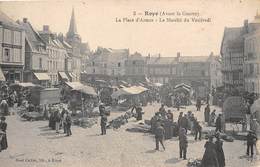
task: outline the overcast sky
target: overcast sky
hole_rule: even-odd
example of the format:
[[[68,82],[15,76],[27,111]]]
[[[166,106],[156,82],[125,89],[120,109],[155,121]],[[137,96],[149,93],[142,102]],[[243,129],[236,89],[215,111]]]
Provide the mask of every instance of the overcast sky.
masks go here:
[[[256,15],[257,7],[260,7],[260,0],[220,0],[213,2],[210,0],[159,0],[105,0],[97,2],[93,0],[88,1],[86,0],[69,2],[68,0],[59,1],[55,1],[5,2],[0,2],[0,9],[10,17],[15,20],[26,17],[37,30],[41,30],[43,25],[49,25],[52,32],[61,32],[65,34],[68,30],[72,9],[74,6],[78,32],[81,36],[82,40],[89,43],[91,50],[95,50],[97,46],[119,49],[122,48],[129,48],[131,53],[137,51],[145,55],[149,53],[154,54],[161,53],[162,56],[176,56],[176,52],[180,52],[184,56],[194,56],[207,55],[212,51],[219,55],[221,42],[223,35],[224,27],[231,27],[242,26],[245,19],[252,21]],[[155,12],[159,11],[174,12],[178,11],[195,12],[200,12],[200,17],[207,18],[211,18],[211,23],[117,23],[115,22],[115,18],[129,17],[133,17],[133,11],[144,13],[144,11],[150,11]]]

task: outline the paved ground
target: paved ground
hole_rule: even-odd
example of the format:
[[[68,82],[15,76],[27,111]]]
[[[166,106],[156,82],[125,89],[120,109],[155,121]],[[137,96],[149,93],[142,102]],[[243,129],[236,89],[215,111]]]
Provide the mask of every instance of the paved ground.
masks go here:
[[[154,151],[155,146],[154,137],[148,133],[128,132],[124,129],[138,126],[138,122],[133,119],[130,120],[128,124],[122,127],[118,130],[108,130],[107,136],[100,136],[100,128],[97,124],[91,128],[85,129],[75,126],[72,127],[73,136],[64,138],[64,134],[57,134],[47,127],[48,121],[42,121],[33,122],[21,121],[17,114],[7,118],[8,128],[8,139],[9,149],[0,153],[0,167],[12,167],[16,166],[23,167],[47,167],[45,166],[66,167],[72,166],[81,167],[101,167],[108,166],[119,167],[123,166],[136,167],[147,166],[151,167],[170,166],[181,167],[186,166],[187,162],[178,158],[178,139],[174,138],[165,142],[166,147],[166,151]],[[228,167],[235,167],[260,166],[258,162],[259,157],[257,156],[252,160],[246,159],[245,154],[246,146],[243,141],[236,141],[232,142],[224,142],[224,150],[226,158],[226,163]],[[199,158],[203,157],[205,140],[195,142],[192,136],[189,136],[188,159],[193,158]],[[158,109],[160,105],[157,104],[143,108],[145,112],[144,118],[149,119]],[[194,112],[199,120],[203,121],[203,112]],[[181,109],[181,111],[195,111],[195,107],[192,106],[187,109]],[[115,117],[121,113],[113,112],[111,117]],[[174,121],[178,116],[178,112],[174,112]]]

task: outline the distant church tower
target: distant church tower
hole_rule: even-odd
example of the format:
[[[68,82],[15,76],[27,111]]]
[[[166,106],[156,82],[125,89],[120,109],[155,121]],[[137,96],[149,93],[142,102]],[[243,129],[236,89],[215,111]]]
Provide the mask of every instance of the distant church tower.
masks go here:
[[[73,50],[73,55],[76,56],[80,56],[80,52],[81,38],[77,31],[76,20],[75,21],[74,7],[72,10],[72,13],[70,21],[69,29],[66,35],[66,41],[72,46]]]

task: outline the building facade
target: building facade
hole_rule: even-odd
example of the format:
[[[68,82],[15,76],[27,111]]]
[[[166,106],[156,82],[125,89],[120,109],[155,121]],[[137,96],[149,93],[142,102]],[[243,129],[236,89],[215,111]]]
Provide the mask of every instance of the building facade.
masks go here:
[[[88,55],[90,54],[90,50],[88,44],[89,43],[83,43],[80,36],[77,31],[76,21],[74,11],[74,9],[73,8],[70,22],[69,29],[66,35],[66,41],[72,48],[72,54],[70,55],[72,63],[72,72],[70,73],[69,74],[73,81],[80,81],[81,72],[84,71],[85,71],[86,66],[86,62],[88,59]]]
[[[244,62],[243,66],[244,78],[245,80],[244,85],[245,91],[252,93],[254,93],[260,95],[260,26],[256,26],[260,24],[260,15],[256,14],[255,19],[251,24],[255,25],[254,29],[250,31],[245,35],[244,36]]]
[[[23,18],[23,22],[17,22],[22,26],[25,31],[25,58],[24,77],[24,82],[30,82],[41,85],[47,88],[49,80],[40,80],[36,77],[39,75],[48,75],[47,72],[47,63],[48,55],[46,49],[46,45],[44,41],[40,36],[37,31],[36,32],[30,23],[27,19],[28,18]]]
[[[89,62],[87,66],[86,73],[84,78],[88,80],[91,78],[94,79],[94,78],[105,79],[105,80],[113,78],[122,78],[126,73],[125,61],[128,59],[129,55],[129,50],[127,49],[115,49],[98,47],[96,51],[92,54],[89,57]]]
[[[140,53],[136,52],[135,53],[130,55],[125,61],[125,80],[126,80],[130,83],[136,83],[140,82],[145,81],[145,70],[146,64],[145,59]]]
[[[46,48],[48,56],[47,63],[48,74],[50,81],[50,85],[53,86],[58,85],[59,83],[59,72],[65,72],[65,60],[67,56],[68,58],[66,47],[65,49],[63,45],[60,40],[59,42],[58,36],[54,33],[51,32],[48,25],[44,25],[43,27],[43,31],[40,31],[39,34],[46,44]],[[45,76],[40,79],[48,79]]]
[[[180,56],[180,53],[178,53],[176,58],[177,64],[176,76],[172,78],[171,83],[173,85],[175,85],[183,83],[190,85],[194,90],[195,94],[193,94],[197,97],[205,97],[211,92],[212,88],[214,88],[218,87],[222,85],[222,80],[221,82],[222,77],[220,69],[221,65],[220,57],[215,55],[212,53],[208,56]]]
[[[248,47],[253,42],[249,42],[252,37],[250,34],[256,30],[260,27],[259,16],[257,13],[254,21],[248,24],[248,20],[244,20],[244,25],[241,27],[225,28],[221,46],[222,65],[223,83],[225,90],[229,92],[235,91],[243,91],[251,89],[249,85],[251,82],[249,78],[251,77],[249,73],[250,69],[253,65],[250,63],[249,59],[253,59],[251,55],[252,49]],[[253,47],[256,44],[252,44]]]
[[[145,71],[147,76],[150,80],[151,82],[164,84],[169,83],[171,79],[177,75],[177,67],[176,58],[174,57],[161,57],[160,53],[159,55],[155,55],[151,56],[149,54],[147,58],[146,56],[146,67]]]
[[[23,79],[24,58],[25,50],[25,33],[22,27],[11,19],[6,15],[0,11],[0,62],[0,66],[2,71],[4,75],[4,77],[7,82],[22,81]],[[3,76],[2,73],[1,76]]]

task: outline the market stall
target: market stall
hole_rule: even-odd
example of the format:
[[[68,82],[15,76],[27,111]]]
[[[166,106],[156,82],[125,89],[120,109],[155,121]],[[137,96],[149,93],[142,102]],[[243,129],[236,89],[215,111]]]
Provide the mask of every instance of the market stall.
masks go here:
[[[246,106],[245,102],[243,98],[239,96],[230,96],[232,97],[228,97],[224,102],[222,110],[224,114],[225,120],[228,122],[239,122],[243,120],[245,120],[246,114],[247,109]]]
[[[95,89],[93,87],[86,85],[83,84],[79,82],[66,82],[67,88],[65,88],[67,93],[68,94],[69,94],[68,98],[69,108],[70,109],[74,112],[72,113],[76,113],[77,110],[88,112],[92,111],[95,106],[97,106],[98,100],[98,96]]]
[[[148,89],[144,87],[140,86],[134,86],[130,87],[124,87],[115,92],[111,95],[112,98],[117,101],[117,104],[122,110],[129,109],[132,105],[141,103],[143,104],[144,102],[142,101],[146,98],[141,98],[143,97],[145,92],[149,90]]]

